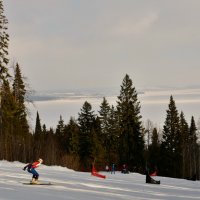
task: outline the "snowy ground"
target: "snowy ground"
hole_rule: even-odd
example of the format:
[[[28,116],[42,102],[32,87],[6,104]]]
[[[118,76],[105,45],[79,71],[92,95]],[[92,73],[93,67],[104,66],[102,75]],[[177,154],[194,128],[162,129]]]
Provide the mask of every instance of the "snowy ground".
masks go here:
[[[76,172],[65,168],[54,166],[50,167],[43,165],[37,170],[40,174],[40,182],[50,182],[54,185],[24,185],[23,182],[29,182],[32,175],[22,170],[24,164],[17,162],[0,161],[0,200],[40,200],[58,200],[62,199],[69,200],[139,200],[164,200],[168,199],[173,200],[179,200],[200,199],[200,181],[191,181],[161,177],[155,177],[156,180],[161,180],[161,185],[145,184],[145,176],[137,173],[123,174],[119,172],[115,174],[111,174],[104,172],[100,172],[108,177],[105,179],[101,179],[93,176],[89,173]]]

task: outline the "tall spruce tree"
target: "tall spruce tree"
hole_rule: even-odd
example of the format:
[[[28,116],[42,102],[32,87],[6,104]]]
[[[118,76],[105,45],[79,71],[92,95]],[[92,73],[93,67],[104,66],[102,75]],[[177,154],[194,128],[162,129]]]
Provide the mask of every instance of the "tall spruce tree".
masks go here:
[[[93,139],[93,131],[95,119],[95,115],[93,110],[91,104],[86,101],[83,105],[81,109],[81,111],[78,115],[78,123],[80,128],[79,143],[79,154],[81,161],[82,166],[80,167],[84,170],[88,170],[90,169],[90,165],[94,158],[93,157],[93,148],[92,150],[93,144],[92,145]]]
[[[0,1],[0,146],[1,144],[0,149],[5,145],[2,143],[6,142],[4,140],[3,131],[6,132],[3,130],[5,126],[3,123],[3,105],[2,105],[4,101],[2,95],[6,95],[4,94],[8,91],[5,91],[5,85],[8,83],[4,83],[10,75],[9,74],[7,65],[9,61],[8,56],[8,48],[9,36],[7,32],[7,27],[8,21],[4,13],[3,1],[1,0]],[[3,85],[4,84],[5,84],[4,87]],[[5,109],[5,106],[4,107]]]
[[[7,66],[9,62],[8,55],[8,50],[9,36],[7,30],[8,21],[4,13],[3,1],[0,0],[0,135],[6,134],[9,137],[4,137],[3,141],[6,145],[7,152],[10,151],[9,155],[12,155],[6,158],[12,160],[17,160],[21,161],[26,162],[28,156],[28,152],[27,145],[30,141],[31,136],[29,132],[29,128],[28,123],[26,117],[27,116],[24,98],[26,92],[24,83],[21,76],[21,72],[18,63],[15,69],[13,86],[12,90],[10,87],[10,83],[8,78],[10,77]],[[8,148],[8,143],[6,138],[9,138],[11,142],[9,142],[11,148]],[[8,153],[5,154],[8,155]]]
[[[16,111],[15,116],[18,121],[16,125],[16,126],[20,126],[19,128],[19,132],[23,135],[25,136],[26,135],[29,133],[29,128],[27,119],[27,115],[25,103],[26,90],[25,86],[21,72],[21,70],[19,64],[17,63],[15,68],[14,69],[14,75],[13,88],[13,92],[14,98],[16,105]]]
[[[183,112],[181,112],[180,117],[180,126],[181,142],[182,158],[182,178],[185,178],[190,176],[189,173],[189,161],[188,163],[189,155],[189,128],[188,124],[186,120]]]
[[[25,86],[22,78],[20,69],[19,65],[17,65],[14,72],[13,88],[11,90],[10,85],[10,84],[8,80],[3,81],[1,97],[2,97],[1,118],[1,122],[2,120],[1,127],[1,132],[4,136],[3,143],[10,143],[9,144],[12,148],[11,157],[7,158],[10,160],[18,160],[24,162],[26,162],[29,156],[28,150],[29,148],[28,144],[29,144],[32,136],[31,135],[29,131],[28,121],[27,120],[27,116],[24,97],[26,93]],[[8,141],[6,138],[9,138],[9,142]],[[5,136],[6,133],[7,136]]]
[[[190,177],[192,177],[193,178],[197,176],[197,164],[198,156],[197,158],[198,153],[197,136],[197,129],[195,121],[193,116],[192,115],[191,120],[189,131],[189,157],[190,169],[190,173],[189,171]]]
[[[162,162],[161,160],[162,166],[160,170],[161,171],[163,175],[173,177],[181,177],[182,168],[181,170],[180,168],[182,165],[182,156],[181,145],[182,137],[181,139],[179,120],[179,115],[173,98],[171,95],[170,100],[169,107],[167,111],[167,114],[163,129],[163,134],[161,148]]]
[[[110,139],[111,134],[109,128],[110,128],[109,123],[109,117],[111,116],[109,116],[111,108],[110,108],[109,104],[106,99],[105,97],[104,97],[102,102],[100,106],[99,114],[99,118],[101,127],[101,139],[103,147],[104,147],[106,159],[106,162],[108,162],[108,159],[110,154],[109,149],[110,151],[110,147],[111,143],[110,145],[111,139],[110,141],[111,137]]]
[[[190,143],[195,144],[193,145],[197,144],[197,129],[195,121],[193,115],[191,118],[191,122],[189,132],[189,139]]]
[[[60,116],[60,120],[59,118],[58,124],[56,130],[56,134],[60,136],[61,138],[63,136],[65,127],[64,121],[61,115]]]
[[[40,137],[38,136],[42,134],[42,129],[39,115],[38,110],[36,114],[36,119],[35,132],[34,131],[35,135],[36,139],[38,138],[36,137]]]
[[[128,164],[129,168],[133,170],[133,166],[137,170],[144,167],[144,160],[143,156],[144,150],[144,141],[142,131],[141,119],[140,110],[140,102],[138,101],[136,89],[133,86],[132,80],[130,79],[129,75],[126,74],[123,80],[121,87],[120,95],[118,96],[117,107],[117,111],[119,123],[120,132],[120,136],[119,140],[120,144],[119,148],[120,156],[120,164],[124,164],[124,163]]]
[[[41,123],[40,121],[40,117],[38,112],[37,110],[36,118],[36,122],[34,136],[34,142],[33,147],[34,147],[33,149],[34,159],[37,159],[43,155],[40,154],[44,153],[42,151],[43,144],[42,129]]]
[[[3,83],[2,88],[2,105],[1,110],[3,114],[1,119],[2,121],[1,126],[1,130],[2,142],[1,149],[2,158],[8,160],[12,161],[18,158],[15,158],[15,154],[12,152],[14,148],[13,143],[14,145],[15,140],[13,136],[14,136],[14,114],[16,110],[16,105],[14,101],[13,95],[11,90],[9,82],[6,79]]]
[[[56,135],[59,148],[59,149],[62,155],[62,152],[66,150],[67,146],[66,148],[66,138],[65,140],[66,134],[66,130],[65,132],[66,128],[66,124],[65,126],[64,121],[61,115],[60,116],[60,120],[59,118],[58,124],[56,130]]]
[[[27,119],[27,112],[26,108],[25,103],[26,90],[24,81],[22,76],[20,67],[18,62],[14,68],[14,72],[13,89],[13,93],[14,99],[16,106],[16,108],[14,116],[15,139],[16,143],[18,140],[19,145],[18,146],[18,152],[20,152],[18,155],[22,154],[21,155],[18,159],[20,161],[21,161],[25,162],[27,159],[28,146],[27,145],[29,142],[31,136],[29,132],[29,127]],[[16,149],[15,152],[17,151]]]
[[[100,110],[98,111],[99,113],[99,118],[101,123],[102,135],[106,136],[108,133],[108,124],[110,107],[108,102],[106,98],[104,97],[102,102],[100,106]]]
[[[8,56],[8,48],[9,36],[7,32],[7,27],[8,21],[5,15],[4,16],[4,11],[3,2],[4,1],[0,0],[0,83],[9,77],[10,75],[9,76],[7,65],[9,61]]]
[[[17,63],[14,69],[14,75],[13,88],[13,92],[15,99],[15,100],[19,105],[20,110],[21,108],[21,112],[25,112],[25,106],[24,104],[25,100],[26,90],[22,75],[20,67],[18,63]]]

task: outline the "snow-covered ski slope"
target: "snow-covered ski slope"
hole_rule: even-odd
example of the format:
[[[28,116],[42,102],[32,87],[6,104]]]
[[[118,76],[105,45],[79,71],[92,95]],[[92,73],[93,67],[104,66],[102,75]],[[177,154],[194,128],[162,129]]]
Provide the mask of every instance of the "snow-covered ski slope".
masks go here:
[[[67,200],[148,200],[179,200],[200,199],[200,181],[192,181],[162,177],[153,177],[157,180],[161,180],[161,185],[145,184],[145,176],[137,173],[123,174],[116,172],[116,174],[111,174],[104,172],[100,172],[108,177],[104,179],[92,176],[90,173],[76,172],[63,167],[53,166],[50,167],[43,165],[37,170],[40,174],[40,182],[50,182],[54,185],[26,185],[22,184],[30,181],[31,176],[28,172],[24,172],[22,169],[25,164],[17,162],[0,161],[0,200],[62,200],[60,199]]]

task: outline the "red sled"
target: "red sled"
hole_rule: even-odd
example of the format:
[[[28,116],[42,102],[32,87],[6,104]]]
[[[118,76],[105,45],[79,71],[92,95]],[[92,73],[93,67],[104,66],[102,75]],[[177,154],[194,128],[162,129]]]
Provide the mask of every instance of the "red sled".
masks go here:
[[[92,167],[92,172],[91,173],[92,175],[100,178],[104,178],[105,180],[106,176],[98,173],[94,167]]]
[[[105,180],[106,176],[98,173],[96,173],[98,172],[94,173],[92,171],[92,175],[100,178],[104,178]]]

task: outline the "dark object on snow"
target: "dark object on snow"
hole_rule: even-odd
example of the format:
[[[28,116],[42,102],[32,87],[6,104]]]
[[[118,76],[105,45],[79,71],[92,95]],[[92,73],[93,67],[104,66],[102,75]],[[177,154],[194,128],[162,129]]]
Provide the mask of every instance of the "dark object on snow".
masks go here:
[[[195,173],[191,178],[187,178],[187,180],[196,181],[197,179],[197,177]]]
[[[160,181],[157,181],[150,177],[150,176],[147,172],[146,175],[146,183],[155,184],[160,184]]]
[[[129,172],[127,168],[126,164],[123,164],[121,173],[125,174],[129,174]]]
[[[125,174],[129,174],[129,171],[126,169],[122,169],[121,173]]]

